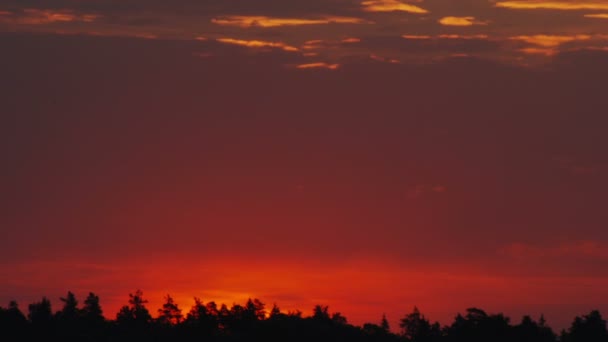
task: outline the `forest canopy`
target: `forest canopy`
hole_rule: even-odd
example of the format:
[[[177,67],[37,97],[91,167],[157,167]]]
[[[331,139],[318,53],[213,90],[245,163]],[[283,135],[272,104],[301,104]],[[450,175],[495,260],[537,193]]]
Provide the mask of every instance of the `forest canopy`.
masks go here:
[[[526,315],[517,323],[501,313],[489,313],[479,308],[467,308],[464,313],[458,313],[450,324],[442,326],[437,322],[432,322],[416,307],[399,319],[399,327],[391,327],[386,316],[379,317],[378,322],[372,322],[357,326],[349,324],[347,318],[340,313],[330,311],[328,306],[316,305],[309,316],[299,311],[282,312],[276,304],[269,307],[258,299],[249,299],[246,303],[229,306],[194,298],[194,305],[188,310],[183,310],[170,295],[165,296],[163,305],[152,314],[142,291],[137,290],[129,295],[128,301],[114,317],[105,316],[98,296],[91,292],[81,303],[71,291],[60,299],[61,307],[55,312],[48,298],[29,304],[25,313],[16,301],[11,301],[7,307],[0,307],[0,335],[9,337],[9,341],[49,340],[58,341],[300,341],[400,341],[423,342],[458,341],[478,342],[486,341],[551,342],[557,341],[572,342],[608,342],[606,322],[599,311],[594,310],[585,315],[575,317],[570,327],[558,334],[549,327],[542,315],[537,319]]]

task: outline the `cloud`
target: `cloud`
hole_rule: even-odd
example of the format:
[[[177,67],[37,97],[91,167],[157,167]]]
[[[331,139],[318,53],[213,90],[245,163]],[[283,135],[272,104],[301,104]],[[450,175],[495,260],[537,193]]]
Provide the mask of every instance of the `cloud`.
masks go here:
[[[475,19],[476,18],[472,16],[458,17],[452,16],[448,16],[440,19],[438,21],[441,25],[448,26],[464,26],[483,25],[487,25],[487,22],[479,21]]]
[[[388,12],[401,11],[416,14],[425,14],[430,12],[425,9],[418,6],[406,3],[396,0],[366,0],[361,3],[364,11],[371,12]]]
[[[300,64],[295,67],[298,69],[324,69],[335,70],[339,68],[341,66],[338,64],[331,64],[324,62],[315,62],[317,63],[312,63]]]
[[[519,36],[511,37],[509,39],[522,41],[531,44],[547,48],[557,47],[562,44],[575,41],[582,41],[589,40],[593,37],[589,35],[575,35],[571,36],[563,35],[523,35]]]
[[[607,37],[604,35],[599,34],[595,35],[586,34],[568,35],[553,35],[542,34],[538,35],[526,35],[510,37],[509,39],[513,41],[519,41],[533,46],[523,46],[519,51],[527,54],[538,55],[553,56],[560,52],[582,50],[603,50],[603,45]]]
[[[442,34],[437,36],[438,38],[443,39],[459,39],[466,40],[481,39],[479,40],[487,39],[489,35],[481,34],[469,35],[449,34]]]
[[[605,19],[608,19],[608,13],[601,13],[599,14],[585,14],[584,17],[587,18]]]
[[[100,15],[89,13],[78,13],[72,10],[52,10],[28,8],[18,13],[6,11],[0,12],[0,22],[10,23],[24,25],[37,25],[67,22],[84,22],[88,23],[96,21],[100,16]]]
[[[302,50],[321,50],[337,52],[337,51],[346,45],[351,45],[361,43],[361,39],[354,37],[348,37],[350,38],[345,38],[337,40],[325,40],[319,39],[309,40],[303,43],[301,47]]]
[[[406,39],[417,40],[425,40],[432,39],[432,36],[426,35],[402,35],[402,38]]]
[[[608,3],[605,1],[579,1],[575,2],[569,1],[555,1],[533,0],[531,1],[501,1],[496,3],[495,6],[501,8],[524,10],[540,9],[561,10],[608,10]]]
[[[375,54],[371,54],[370,57],[370,59],[380,62],[387,63],[395,64],[399,64],[400,62],[400,60],[394,58],[390,58],[379,56]]]
[[[226,17],[213,18],[211,22],[218,25],[227,26],[233,26],[246,28],[251,27],[260,27],[267,28],[271,27],[290,26],[317,25],[330,24],[359,24],[370,23],[367,21],[359,18],[334,16],[335,17],[328,16],[315,19],[284,18],[261,16],[224,16]]]
[[[293,46],[288,45],[282,42],[273,42],[257,40],[245,40],[229,38],[218,38],[217,41],[221,43],[242,46],[252,48],[276,48],[281,49],[285,51],[294,52],[299,51],[299,49]]]
[[[540,55],[551,56],[556,55],[558,51],[556,49],[550,48],[528,47],[526,48],[522,48],[518,50],[526,54],[535,55]]]

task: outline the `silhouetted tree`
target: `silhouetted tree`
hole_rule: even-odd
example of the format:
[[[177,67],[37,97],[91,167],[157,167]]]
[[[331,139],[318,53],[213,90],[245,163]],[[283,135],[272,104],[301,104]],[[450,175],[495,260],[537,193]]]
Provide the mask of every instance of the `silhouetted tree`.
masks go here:
[[[33,303],[28,306],[29,312],[28,317],[32,324],[36,326],[50,326],[53,317],[52,313],[51,304],[49,300],[44,296],[41,301]]]
[[[225,304],[221,304],[220,308],[217,315],[218,319],[218,325],[219,329],[223,332],[227,331],[231,320],[230,315],[231,317],[231,312]]]
[[[440,335],[440,328],[438,323],[432,324],[422,315],[417,307],[414,307],[412,312],[401,319],[400,324],[402,331],[402,335],[409,340],[413,342],[424,342],[437,340]]]
[[[244,318],[250,320],[261,320],[265,319],[266,315],[265,308],[265,304],[258,299],[253,299],[249,298],[247,302],[244,309]]]
[[[75,296],[72,292],[68,291],[67,296],[59,298],[62,303],[63,301],[63,307],[55,314],[56,322],[57,334],[62,341],[76,341],[84,335],[84,326],[80,323],[81,317],[80,311],[78,308],[78,302]]]
[[[606,320],[603,319],[599,311],[595,310],[586,315],[576,317],[568,331],[561,339],[565,342],[604,342],[608,341],[608,333],[606,325]]]
[[[334,312],[331,317],[331,321],[335,324],[346,325],[347,323],[347,318],[343,316],[340,312]]]
[[[57,312],[56,316],[60,321],[64,321],[75,322],[79,315],[78,305],[78,301],[76,300],[75,296],[72,292],[68,291],[66,297],[61,297],[60,299],[63,303],[63,308]]]
[[[4,333],[7,336],[22,336],[26,334],[27,324],[28,324],[26,316],[20,310],[16,301],[10,301],[7,309],[2,309],[0,316],[0,334]]]
[[[98,296],[91,292],[90,292],[84,302],[84,306],[81,311],[81,314],[84,320],[88,324],[98,324],[104,321],[103,313]]]
[[[153,320],[148,310],[145,306],[148,302],[147,300],[143,299],[143,292],[139,289],[133,294],[129,294],[129,305],[121,308],[116,318],[118,324],[125,327],[134,328],[139,328],[147,326]]]
[[[266,317],[265,305],[257,299],[249,299],[244,305],[234,304],[229,308],[223,303],[219,309],[215,302],[203,303],[198,297],[184,320],[181,310],[171,296],[167,295],[164,303],[158,311],[158,319],[152,320],[141,291],[129,295],[129,304],[120,309],[115,321],[107,321],[103,318],[99,298],[91,292],[87,298],[82,309],[78,309],[78,302],[72,291],[62,298],[63,307],[53,316],[50,301],[45,297],[40,301],[29,305],[28,320],[19,309],[16,302],[11,302],[8,308],[0,308],[0,341],[6,341],[116,342],[157,341],[188,342],[247,342],[256,341],[279,342],[441,342],[557,342],[557,338],[542,316],[537,323],[530,316],[524,316],[519,324],[512,326],[509,319],[502,314],[489,314],[478,308],[469,308],[464,315],[458,314],[450,325],[441,330],[438,323],[431,323],[416,307],[399,321],[402,334],[396,335],[390,331],[387,318],[384,314],[379,324],[366,323],[361,327],[352,326],[340,312],[330,313],[327,306],[316,305],[309,317],[302,317],[301,311],[291,311],[284,315],[275,303]],[[608,342],[606,322],[598,311],[593,311],[586,315],[575,318],[569,330],[563,332],[561,342]]]
[[[186,318],[185,322],[190,329],[191,327],[191,334],[198,336],[213,336],[217,334],[218,328],[218,311],[215,302],[210,302],[205,305],[200,299],[195,297],[195,303],[191,308]]]
[[[303,313],[299,310],[290,310],[289,312],[288,310],[287,316],[297,318],[302,318]]]
[[[204,317],[208,315],[207,310],[207,309],[204,304],[199,298],[195,297],[194,299],[195,303],[194,303],[186,317],[186,320],[190,322],[197,322],[203,319],[204,319]]]
[[[466,341],[477,342],[494,341],[498,342],[503,341],[509,341],[511,338],[511,327],[509,323],[509,319],[501,314],[493,315],[489,315],[483,310],[476,308],[468,308],[466,316],[458,314],[451,326],[446,329],[446,335],[450,341]]]
[[[313,309],[313,314],[312,318],[318,320],[330,320],[330,316],[328,310],[328,306],[326,306],[316,305]]]
[[[385,314],[383,314],[382,317],[380,327],[385,331],[390,331],[390,326]]]
[[[382,334],[386,331],[379,325],[372,323],[364,323],[362,329],[366,334],[371,336],[374,337]]]
[[[28,306],[28,318],[32,325],[33,330],[32,331],[36,339],[37,338],[41,338],[44,336],[51,336],[53,333],[53,316],[51,306],[51,302],[44,296],[41,301],[33,303]]]
[[[171,324],[175,325],[180,323],[183,317],[182,312],[178,305],[174,302],[173,298],[168,294],[165,298],[165,302],[162,307],[162,308],[158,310],[158,321],[162,324]]]
[[[544,317],[542,316],[538,323],[533,320],[530,316],[523,316],[521,323],[513,328],[514,332],[513,337],[516,341],[527,342],[554,342],[556,337],[552,330],[545,325]]]
[[[279,318],[283,315],[281,312],[279,307],[274,303],[272,308],[269,314],[269,319],[275,319]]]

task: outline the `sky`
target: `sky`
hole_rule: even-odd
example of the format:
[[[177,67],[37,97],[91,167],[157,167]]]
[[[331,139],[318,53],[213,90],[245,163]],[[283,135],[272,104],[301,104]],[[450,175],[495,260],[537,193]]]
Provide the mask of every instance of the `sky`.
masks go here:
[[[608,314],[608,213],[606,209],[608,146],[605,85],[608,81],[608,1],[364,0],[215,0],[143,1],[4,0],[0,5],[0,212],[0,306],[16,298],[24,311],[28,304],[47,295],[59,310],[58,298],[71,289],[83,300],[90,290],[99,295],[106,316],[111,319],[136,289],[142,289],[153,312],[170,293],[186,312],[195,298],[229,304],[256,297],[269,304],[310,314],[314,305],[323,304],[345,315],[351,323],[378,322],[385,313],[393,325],[416,305],[431,319],[448,325],[456,314],[474,306],[509,315],[515,323],[525,314],[544,315],[555,329],[567,328],[574,317],[598,308]]]

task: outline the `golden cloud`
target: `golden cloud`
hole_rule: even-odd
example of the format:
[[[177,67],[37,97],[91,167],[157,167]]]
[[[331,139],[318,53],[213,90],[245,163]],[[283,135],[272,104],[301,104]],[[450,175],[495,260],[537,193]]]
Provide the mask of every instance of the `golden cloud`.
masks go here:
[[[311,40],[304,42],[304,44],[302,45],[302,49],[306,50],[319,49],[323,47],[325,43],[325,41],[321,40]]]
[[[318,63],[313,63],[301,64],[296,66],[297,69],[312,69],[319,68],[324,69],[335,70],[339,68],[341,66],[338,64],[331,64],[323,62],[316,62]]]
[[[362,2],[361,3],[364,11],[371,12],[389,12],[400,11],[417,14],[425,14],[430,12],[425,9],[418,6],[406,3],[396,0],[367,0]]]
[[[483,25],[487,25],[487,22],[479,21],[475,19],[476,18],[471,16],[459,17],[452,16],[448,16],[440,19],[438,21],[441,25],[448,26],[464,26]]]
[[[440,39],[463,39],[467,40],[476,39],[487,39],[488,35],[483,34],[469,35],[448,34],[443,34],[438,36],[436,36]]]
[[[0,21],[2,22],[25,25],[38,25],[63,22],[92,22],[98,19],[100,16],[96,14],[87,14],[77,13],[71,10],[53,10],[35,9],[29,8],[31,9],[25,9],[20,13],[16,13],[5,11],[0,12]]]
[[[246,28],[251,27],[260,27],[267,28],[271,27],[290,26],[317,25],[330,24],[360,24],[369,23],[369,22],[359,18],[349,17],[329,16],[316,19],[281,18],[262,16],[226,16],[219,18],[213,18],[211,22],[218,25],[229,26],[234,26]]]
[[[546,48],[531,47],[527,48],[523,48],[518,50],[526,54],[537,55],[553,56],[553,55],[557,54],[557,50],[553,48]]]
[[[273,42],[257,40],[245,40],[229,38],[220,38],[215,40],[221,43],[242,46],[252,48],[276,48],[281,49],[285,51],[294,52],[299,51],[299,49],[295,47],[286,44],[282,42]]]
[[[608,13],[602,13],[598,14],[588,14],[584,15],[585,18],[589,18],[604,19],[608,19]]]
[[[495,6],[502,8],[526,10],[537,9],[566,10],[608,10],[608,2],[604,1],[552,1],[536,0],[524,1],[518,0],[520,1],[501,1],[496,3]]]
[[[575,35],[571,36],[561,35],[522,35],[520,36],[510,37],[511,40],[517,40],[525,42],[530,44],[548,48],[556,47],[562,44],[574,41],[579,41],[590,40],[592,37],[589,35]]]
[[[452,34],[442,34],[434,36],[428,35],[402,35],[401,37],[405,39],[416,40],[420,40],[441,39],[462,39],[466,40],[479,39],[486,39],[490,36],[483,34],[466,35]]]
[[[361,42],[361,39],[353,37],[345,38],[341,40],[318,40],[320,39],[313,40],[309,40],[303,43],[303,44],[300,48],[304,50],[325,49],[329,48],[334,49],[338,47],[342,44],[353,44]]]
[[[373,54],[369,55],[370,59],[380,62],[395,64],[399,64],[400,62],[400,60],[392,58],[388,58],[380,56]]]
[[[407,39],[418,40],[422,40],[431,39],[432,37],[428,35],[402,35],[402,38]]]

